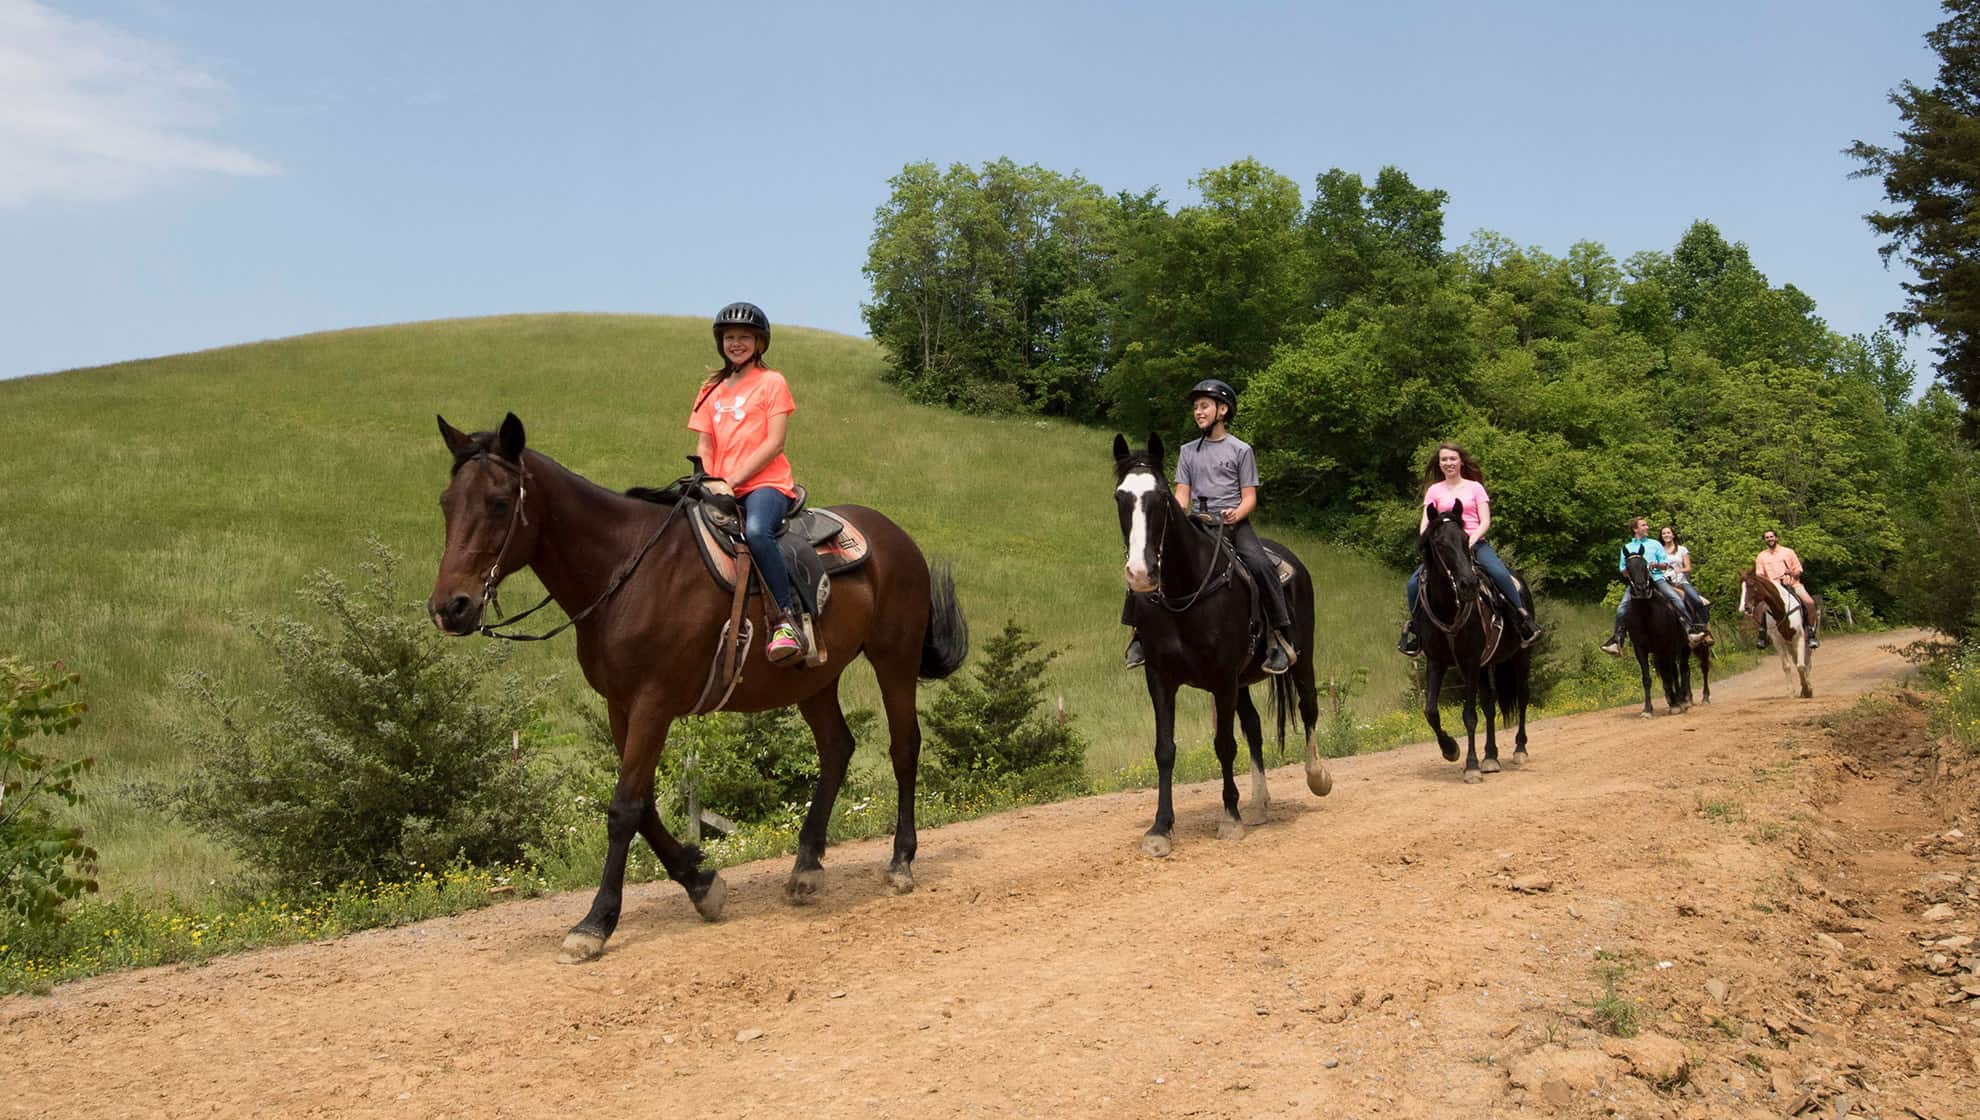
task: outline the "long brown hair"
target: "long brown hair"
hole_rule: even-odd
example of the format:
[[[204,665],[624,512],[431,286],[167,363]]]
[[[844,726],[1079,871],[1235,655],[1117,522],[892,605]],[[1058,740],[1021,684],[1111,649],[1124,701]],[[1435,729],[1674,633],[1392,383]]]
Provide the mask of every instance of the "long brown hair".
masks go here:
[[[1433,452],[1426,465],[1423,480],[1426,487],[1443,480],[1443,474],[1439,465],[1439,459],[1443,451],[1447,449],[1458,453],[1461,463],[1460,477],[1482,483],[1482,471],[1477,464],[1461,446],[1453,442],[1440,443]]]
[[[714,389],[733,376],[747,368],[767,369],[762,357],[765,349],[765,336],[759,331],[751,330],[752,335],[757,339],[757,345],[753,354],[746,364],[739,366],[725,356],[723,366],[718,370],[711,371],[701,387],[691,413],[696,411]]]

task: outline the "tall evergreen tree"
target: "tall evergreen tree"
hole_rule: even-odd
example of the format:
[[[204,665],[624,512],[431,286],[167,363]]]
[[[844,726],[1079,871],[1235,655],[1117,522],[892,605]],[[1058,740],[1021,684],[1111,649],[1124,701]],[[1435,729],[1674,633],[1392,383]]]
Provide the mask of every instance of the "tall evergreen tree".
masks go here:
[[[1980,421],[1980,87],[1980,0],[1943,0],[1947,19],[1924,37],[1940,58],[1937,84],[1927,90],[1907,80],[1889,95],[1904,122],[1896,145],[1887,148],[1858,140],[1846,151],[1864,164],[1855,176],[1880,176],[1893,209],[1865,215],[1871,227],[1888,239],[1879,249],[1886,262],[1896,255],[1917,272],[1918,282],[1905,284],[1906,305],[1888,318],[1904,334],[1926,326],[1938,334],[1939,376],[1965,403],[1969,434]]]

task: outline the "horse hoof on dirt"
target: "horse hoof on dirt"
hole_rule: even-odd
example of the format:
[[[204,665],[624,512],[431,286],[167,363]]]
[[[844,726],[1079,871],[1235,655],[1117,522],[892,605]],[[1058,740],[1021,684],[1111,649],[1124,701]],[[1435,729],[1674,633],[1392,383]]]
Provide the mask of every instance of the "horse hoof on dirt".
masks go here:
[[[915,883],[911,869],[905,866],[891,867],[885,872],[885,879],[891,892],[896,895],[903,895],[914,891]]]
[[[699,915],[706,921],[713,922],[720,918],[725,904],[728,891],[727,885],[718,873],[712,877],[707,889],[700,898],[691,900]]]
[[[803,871],[793,871],[786,880],[785,891],[786,900],[793,905],[806,905],[813,902],[822,884],[822,871],[817,868]]]
[[[1510,764],[1516,767],[1522,766],[1527,762],[1529,757],[1527,752],[1522,748],[1518,748],[1510,759]]]
[[[1226,817],[1220,820],[1218,827],[1218,839],[1228,841],[1242,840],[1246,832],[1244,822]]]
[[[1459,756],[1459,749],[1454,740],[1443,740],[1439,739],[1439,747],[1445,761],[1456,761]]]
[[[1467,769],[1463,775],[1463,781],[1467,784],[1480,784],[1483,780],[1483,775],[1479,770],[1473,769]]]
[[[1307,767],[1306,772],[1306,781],[1311,793],[1316,796],[1325,797],[1331,792],[1333,782],[1330,774],[1323,764],[1316,763]]]
[[[1647,708],[1639,713],[1639,718],[1646,719],[1653,719],[1657,717],[1653,710]]]
[[[1501,767],[1499,761],[1494,758],[1487,758],[1481,761],[1480,770],[1485,773],[1489,774],[1501,772]]]
[[[1150,833],[1143,836],[1141,847],[1144,854],[1153,858],[1165,858],[1172,852],[1172,841],[1168,836]]]
[[[1242,816],[1243,824],[1248,827],[1258,827],[1267,823],[1269,815],[1267,804],[1254,801],[1245,805],[1242,810]]]
[[[567,964],[585,963],[601,956],[606,943],[606,938],[595,933],[573,930],[567,935],[562,944],[558,963]]]

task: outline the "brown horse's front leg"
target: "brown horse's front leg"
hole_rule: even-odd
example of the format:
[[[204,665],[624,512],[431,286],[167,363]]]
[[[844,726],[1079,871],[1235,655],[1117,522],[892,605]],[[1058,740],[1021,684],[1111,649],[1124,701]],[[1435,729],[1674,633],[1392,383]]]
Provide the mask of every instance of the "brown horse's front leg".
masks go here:
[[[727,889],[716,872],[700,870],[701,854],[697,847],[679,845],[663,827],[652,794],[653,777],[671,720],[667,717],[636,712],[623,721],[615,716],[614,727],[621,734],[619,778],[607,814],[608,848],[599,888],[588,915],[564,938],[560,960],[564,963],[586,962],[601,955],[621,916],[625,866],[634,837],[644,834],[671,878],[683,885],[698,911],[708,921],[719,917]]]

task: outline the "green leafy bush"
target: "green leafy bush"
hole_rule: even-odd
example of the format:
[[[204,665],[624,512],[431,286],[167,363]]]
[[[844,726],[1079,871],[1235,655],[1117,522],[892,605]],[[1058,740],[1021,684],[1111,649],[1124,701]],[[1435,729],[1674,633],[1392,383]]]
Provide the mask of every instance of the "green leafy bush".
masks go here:
[[[195,767],[164,799],[168,807],[239,854],[249,865],[282,886],[333,885],[371,877],[402,881],[461,858],[478,865],[515,862],[542,835],[560,775],[537,763],[539,696],[511,676],[483,686],[482,681],[507,655],[502,645],[454,643],[401,601],[392,586],[396,557],[376,545],[364,587],[354,593],[336,576],[320,571],[307,584],[302,596],[335,623],[330,632],[294,618],[249,627],[280,666],[280,690],[248,699],[224,696],[218,683],[197,671],[182,681],[204,715],[178,729]]]
[[[57,824],[46,810],[52,798],[74,807],[82,799],[74,783],[93,763],[89,757],[63,762],[39,751],[37,740],[66,733],[79,726],[86,705],[66,694],[80,682],[78,674],[63,672],[58,664],[51,674],[32,670],[14,656],[0,656],[0,924],[46,925],[61,921],[61,905],[83,893],[96,891],[94,850],[82,843],[82,830]]]
[[[1058,651],[1038,653],[1041,643],[1028,638],[1024,628],[1008,620],[1001,634],[989,640],[971,675],[953,678],[921,716],[933,742],[922,760],[922,780],[934,791],[947,795],[967,795],[987,785],[1001,785],[1015,792],[1083,793],[1085,743],[1066,721],[1036,714],[1045,697],[1044,672]]]

